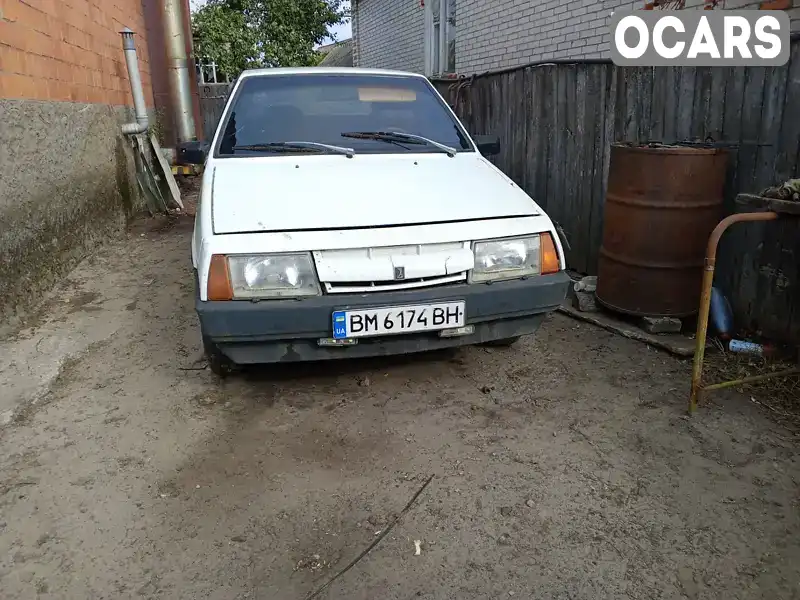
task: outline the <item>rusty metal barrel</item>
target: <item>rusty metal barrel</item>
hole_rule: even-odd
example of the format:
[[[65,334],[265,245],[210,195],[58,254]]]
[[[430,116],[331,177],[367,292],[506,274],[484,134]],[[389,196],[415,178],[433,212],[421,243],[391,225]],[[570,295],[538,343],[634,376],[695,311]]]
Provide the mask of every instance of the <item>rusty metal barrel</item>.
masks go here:
[[[658,317],[684,317],[693,315],[698,309],[706,245],[710,234],[721,218],[727,158],[727,153],[719,148],[657,145],[642,146],[612,145],[605,207],[603,240],[600,254],[596,295],[599,302],[610,309],[630,315]]]

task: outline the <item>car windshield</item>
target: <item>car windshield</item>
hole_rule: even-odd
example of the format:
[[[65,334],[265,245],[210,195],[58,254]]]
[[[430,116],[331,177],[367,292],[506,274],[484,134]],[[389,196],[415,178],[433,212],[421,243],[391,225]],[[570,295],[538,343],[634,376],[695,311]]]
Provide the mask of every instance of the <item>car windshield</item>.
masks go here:
[[[417,77],[326,74],[247,76],[239,86],[222,130],[217,149],[217,156],[274,156],[282,154],[303,152],[302,148],[286,148],[287,143],[317,144],[315,148],[306,148],[310,154],[336,153],[321,146],[326,145],[353,149],[356,154],[383,153],[442,153],[442,145],[459,152],[474,151],[463,130],[425,80]]]

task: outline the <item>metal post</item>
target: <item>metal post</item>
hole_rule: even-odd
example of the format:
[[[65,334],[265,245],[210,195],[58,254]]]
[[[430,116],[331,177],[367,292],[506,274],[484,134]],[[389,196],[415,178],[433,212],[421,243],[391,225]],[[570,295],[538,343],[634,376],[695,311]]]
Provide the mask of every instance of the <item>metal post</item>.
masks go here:
[[[191,90],[191,81],[189,71],[189,63],[186,50],[187,39],[184,29],[183,10],[181,0],[162,0],[162,7],[164,15],[164,30],[167,49],[167,61],[169,72],[169,81],[170,93],[178,139],[179,143],[197,139],[196,135]]]
[[[144,95],[134,38],[134,33],[131,29],[127,27],[120,32],[122,37],[124,54],[129,77],[134,107],[136,122],[122,125],[122,132],[127,135],[131,135],[144,133],[149,127],[149,122]]]
[[[702,384],[702,374],[710,308],[711,296],[718,244],[722,235],[732,224],[740,222],[770,221],[778,219],[778,214],[774,212],[754,212],[734,214],[722,220],[713,231],[709,239],[707,248],[696,334],[696,346],[694,358],[689,406],[689,414],[694,413],[701,398],[704,388]]]
[[[715,266],[715,259],[707,257],[705,262],[699,311],[696,336],[696,347],[694,357],[689,413],[694,413],[701,396],[701,388],[702,372],[707,335],[707,328],[709,316],[711,295]]]

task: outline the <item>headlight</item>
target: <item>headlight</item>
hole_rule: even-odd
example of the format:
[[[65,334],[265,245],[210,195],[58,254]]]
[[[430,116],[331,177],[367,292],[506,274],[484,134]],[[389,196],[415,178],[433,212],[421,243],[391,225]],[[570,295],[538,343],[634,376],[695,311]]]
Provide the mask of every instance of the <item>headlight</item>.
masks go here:
[[[228,255],[228,261],[234,298],[259,298],[313,296],[320,294],[320,289],[310,253],[294,253],[288,254],[241,255]]]
[[[539,275],[541,271],[541,244],[539,235],[525,237],[475,242],[473,248],[475,259],[475,266],[470,278],[472,282],[481,282],[519,278],[527,276]]]

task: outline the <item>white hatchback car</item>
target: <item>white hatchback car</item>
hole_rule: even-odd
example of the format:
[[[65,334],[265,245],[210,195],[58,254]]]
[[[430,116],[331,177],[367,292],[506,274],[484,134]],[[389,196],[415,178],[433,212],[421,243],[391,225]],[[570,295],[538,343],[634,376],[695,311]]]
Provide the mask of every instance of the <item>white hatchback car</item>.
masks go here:
[[[233,88],[212,143],[186,143],[178,150],[183,163],[205,165],[192,242],[192,257],[197,283],[196,305],[205,349],[213,372],[223,376],[235,365],[399,354],[470,344],[507,344],[536,331],[545,316],[564,300],[569,282],[562,247],[551,220],[533,200],[482,155],[500,152],[497,138],[471,137],[429,81],[420,75],[378,70],[308,68],[255,70],[243,73]]]

